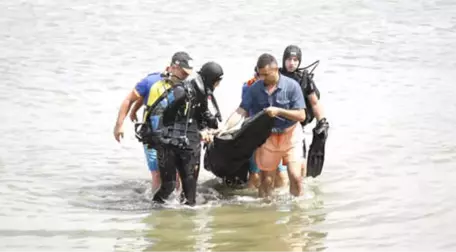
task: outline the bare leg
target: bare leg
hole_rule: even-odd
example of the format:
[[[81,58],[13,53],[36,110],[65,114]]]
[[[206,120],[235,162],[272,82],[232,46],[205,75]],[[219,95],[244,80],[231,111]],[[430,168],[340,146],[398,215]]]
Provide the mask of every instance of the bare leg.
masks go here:
[[[302,162],[301,172],[301,176],[304,177],[306,177],[307,173],[307,160],[304,158]]]
[[[261,184],[260,177],[260,173],[258,172],[250,172],[249,175],[248,184],[248,188],[252,189],[255,188],[259,188],[260,184]]]
[[[301,171],[301,162],[289,162],[288,165],[288,174],[290,182],[290,193],[294,196],[298,196],[302,195],[302,187],[301,180],[302,182]]]
[[[151,175],[152,189],[152,194],[155,194],[160,187],[161,185],[160,173],[159,170],[154,170],[156,171],[151,171]]]
[[[179,192],[181,185],[181,180],[178,172],[176,172],[176,192]]]
[[[274,183],[274,187],[276,188],[280,188],[285,186],[287,184],[288,176],[287,178],[287,173],[286,171],[282,171],[278,169],[276,171],[276,175]]]
[[[260,177],[261,183],[259,187],[259,197],[264,198],[262,197],[267,197],[271,196],[272,192],[274,188],[274,183],[276,172],[276,170],[272,170],[274,171],[260,171]]]

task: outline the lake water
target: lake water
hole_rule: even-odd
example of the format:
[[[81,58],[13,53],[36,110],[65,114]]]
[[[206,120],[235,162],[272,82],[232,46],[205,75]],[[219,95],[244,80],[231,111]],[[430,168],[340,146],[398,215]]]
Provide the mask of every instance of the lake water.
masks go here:
[[[456,230],[450,220],[456,218],[456,170],[456,117],[456,71],[456,2],[448,0],[412,1],[343,1],[327,0],[310,2],[293,0],[251,1],[207,1],[185,0],[177,2],[161,1],[79,1],[26,0],[0,2],[0,132],[2,136],[0,147],[0,250],[70,251],[243,250],[364,250],[456,250]],[[305,181],[305,194],[301,199],[289,200],[285,189],[271,204],[257,200],[255,192],[221,190],[212,175],[204,170],[201,175],[197,208],[190,209],[174,204],[162,209],[151,207],[149,177],[141,146],[134,137],[132,122],[125,121],[126,136],[120,145],[113,139],[112,131],[121,101],[140,79],[149,73],[163,69],[175,51],[186,50],[194,57],[197,68],[210,59],[221,63],[225,71],[225,78],[216,93],[225,119],[239,104],[242,83],[251,77],[257,57],[264,52],[273,53],[280,62],[283,50],[288,44],[296,44],[302,47],[304,65],[320,60],[320,65],[315,71],[315,80],[322,94],[322,101],[331,127],[327,145],[327,156],[322,176]],[[310,141],[313,124],[308,126],[306,138]]]

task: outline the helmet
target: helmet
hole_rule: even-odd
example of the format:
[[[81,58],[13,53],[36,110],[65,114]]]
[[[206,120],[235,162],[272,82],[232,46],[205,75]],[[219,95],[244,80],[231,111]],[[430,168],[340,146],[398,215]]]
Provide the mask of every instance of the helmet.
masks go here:
[[[282,62],[282,66],[285,70],[286,69],[285,64],[285,62],[289,57],[294,56],[295,56],[299,59],[298,68],[301,63],[302,59],[302,54],[301,50],[298,46],[294,45],[290,45],[286,47],[283,54]]]
[[[210,90],[213,91],[215,82],[222,79],[223,75],[223,70],[221,66],[217,63],[212,61],[204,64],[198,72],[198,73],[201,77],[205,88]]]

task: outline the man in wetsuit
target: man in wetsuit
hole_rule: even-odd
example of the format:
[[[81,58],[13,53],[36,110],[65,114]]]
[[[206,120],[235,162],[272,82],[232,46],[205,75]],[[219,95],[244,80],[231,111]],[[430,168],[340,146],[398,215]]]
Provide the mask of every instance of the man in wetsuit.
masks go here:
[[[218,86],[223,76],[223,70],[221,66],[214,62],[209,62],[204,64],[194,79],[183,82],[172,87],[169,92],[173,94],[174,101],[170,102],[166,108],[164,108],[162,120],[159,126],[160,130],[157,147],[160,173],[162,184],[159,190],[152,199],[156,202],[163,203],[174,190],[176,181],[176,168],[181,178],[183,194],[180,199],[186,204],[192,206],[196,204],[196,195],[197,179],[200,167],[201,145],[201,140],[207,142],[212,141],[210,131],[218,128],[218,123],[216,118],[211,113],[208,107],[208,97],[215,101],[213,94],[214,89]]]
[[[114,129],[114,137],[119,143],[124,134],[123,125],[124,120],[133,104],[135,104],[130,117],[133,121],[136,120],[136,112],[142,105],[149,106],[162,94],[164,90],[174,84],[186,79],[192,73],[192,59],[187,52],[177,52],[171,57],[171,62],[164,72],[155,72],[150,74],[137,83],[134,89],[131,90],[122,102],[119,110]],[[152,192],[154,192],[160,187],[160,176],[158,166],[156,149],[150,148],[145,144],[143,144],[146,158],[149,170],[150,170],[152,183]],[[157,117],[150,117],[150,123],[153,124],[157,121]]]
[[[329,125],[325,116],[322,105],[320,101],[320,93],[313,80],[311,74],[305,69],[298,69],[302,61],[302,53],[300,48],[295,45],[288,45],[283,52],[282,64],[282,68],[279,69],[280,73],[296,80],[301,86],[306,104],[306,119],[300,123],[304,132],[304,126],[312,122],[315,117],[317,121],[315,129],[313,131],[315,140],[319,140],[318,142],[323,142],[323,147],[320,143],[318,149],[314,148],[309,151],[311,155],[315,149],[319,152],[323,153],[323,157],[317,157],[310,155],[312,159],[316,158],[320,162],[308,160],[313,164],[317,162],[316,166],[320,166],[320,168],[310,167],[310,171],[306,171],[306,148],[305,139],[303,139],[303,158],[304,160],[301,172],[301,176],[315,176],[321,174],[322,162],[323,161],[318,159],[324,158],[324,142],[327,138]]]

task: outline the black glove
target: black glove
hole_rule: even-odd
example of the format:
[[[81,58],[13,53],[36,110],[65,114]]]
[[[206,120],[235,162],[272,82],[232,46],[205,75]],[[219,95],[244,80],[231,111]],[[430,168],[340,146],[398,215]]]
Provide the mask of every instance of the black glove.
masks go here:
[[[206,111],[205,113],[204,111],[203,117],[205,121],[205,126],[209,128],[216,129],[218,128],[218,124],[217,117],[213,115],[208,111]]]
[[[316,126],[313,130],[313,138],[309,150],[307,162],[307,175],[305,176],[310,176],[315,177],[320,175],[324,164],[325,154],[325,146],[326,140],[328,136],[329,123],[327,122],[326,118],[324,118],[318,121]]]
[[[313,133],[321,138],[326,140],[327,136],[328,138],[329,124],[326,118],[322,118],[322,119],[318,121],[314,129],[313,128]]]

